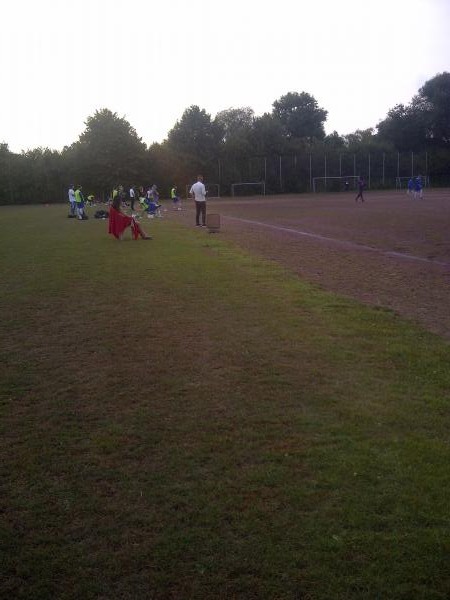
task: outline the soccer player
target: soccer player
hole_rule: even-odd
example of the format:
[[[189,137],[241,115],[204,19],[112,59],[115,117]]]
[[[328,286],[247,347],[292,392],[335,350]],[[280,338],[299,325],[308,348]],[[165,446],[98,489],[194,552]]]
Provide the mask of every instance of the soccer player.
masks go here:
[[[364,202],[363,192],[366,184],[364,180],[361,176],[358,180],[358,193],[355,199],[355,202],[357,202],[360,197],[361,199],[361,201]]]
[[[196,183],[192,185],[189,193],[194,197],[196,209],[196,226],[200,228],[200,215],[202,222],[202,227],[206,227],[206,189],[203,183],[203,175],[198,175]]]
[[[82,191],[82,186],[78,185],[75,190],[75,196],[76,206],[78,218],[80,220],[85,220],[88,218],[84,211],[85,202],[84,197]]]
[[[414,190],[414,182],[412,177],[408,180],[407,189],[407,193],[408,195],[412,195]]]
[[[171,190],[171,198],[173,202],[173,210],[181,210],[180,201],[180,199],[177,193],[177,188],[175,185]]]
[[[414,197],[416,200],[418,196],[421,200],[423,197],[423,187],[421,175],[420,175],[415,179],[414,184]]]

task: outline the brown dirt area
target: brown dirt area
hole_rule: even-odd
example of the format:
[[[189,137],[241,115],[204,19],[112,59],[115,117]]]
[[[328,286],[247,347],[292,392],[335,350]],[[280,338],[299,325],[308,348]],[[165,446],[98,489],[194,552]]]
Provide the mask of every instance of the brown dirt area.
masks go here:
[[[208,212],[221,214],[221,237],[254,254],[277,262],[303,278],[327,290],[353,298],[370,305],[387,308],[422,325],[427,329],[450,340],[450,189],[425,190],[424,198],[415,200],[402,191],[365,192],[365,203],[355,203],[353,193],[329,194],[312,194],[237,198],[212,199],[208,201]],[[184,211],[166,213],[170,218],[194,226],[193,201],[184,202]]]

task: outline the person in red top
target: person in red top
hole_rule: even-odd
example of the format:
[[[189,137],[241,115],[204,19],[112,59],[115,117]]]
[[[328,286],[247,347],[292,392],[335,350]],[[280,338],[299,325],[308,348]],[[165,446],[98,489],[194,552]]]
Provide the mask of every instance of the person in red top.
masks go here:
[[[109,216],[109,228],[108,232],[118,239],[121,240],[124,232],[130,226],[133,239],[136,240],[140,237],[146,240],[152,239],[153,238],[145,233],[135,218],[124,214],[121,210],[121,197],[119,193],[114,199],[110,207]]]

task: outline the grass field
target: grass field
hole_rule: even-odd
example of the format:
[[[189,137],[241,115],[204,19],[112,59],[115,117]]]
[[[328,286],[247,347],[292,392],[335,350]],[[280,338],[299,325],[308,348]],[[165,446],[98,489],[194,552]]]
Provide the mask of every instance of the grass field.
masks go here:
[[[1,597],[19,599],[303,599],[447,599],[450,595],[449,343],[381,308],[371,308],[314,287],[277,264],[251,256],[225,239],[168,219],[152,223],[153,241],[117,242],[106,235],[105,221],[76,222],[65,218],[65,206],[0,208],[1,238],[1,520]]]

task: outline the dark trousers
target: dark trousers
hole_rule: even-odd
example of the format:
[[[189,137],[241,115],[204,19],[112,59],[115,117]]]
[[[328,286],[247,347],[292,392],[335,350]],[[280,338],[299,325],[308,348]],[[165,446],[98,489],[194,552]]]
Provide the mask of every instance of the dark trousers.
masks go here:
[[[196,209],[196,225],[200,225],[200,214],[202,218],[202,224],[206,226],[206,201],[195,201]]]

